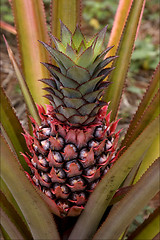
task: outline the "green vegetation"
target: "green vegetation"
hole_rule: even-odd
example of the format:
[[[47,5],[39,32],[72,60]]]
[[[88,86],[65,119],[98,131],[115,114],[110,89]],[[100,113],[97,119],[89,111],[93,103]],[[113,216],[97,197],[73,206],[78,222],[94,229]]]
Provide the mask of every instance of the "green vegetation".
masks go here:
[[[158,46],[153,45],[151,37],[148,36],[148,37],[142,40],[138,39],[137,40],[135,43],[135,49],[132,55],[132,64],[130,69],[131,73],[132,71],[136,73],[139,71],[139,68],[147,70],[154,69],[155,69],[158,63],[159,59],[159,51]]]
[[[5,21],[9,23],[13,23],[14,19],[13,21],[12,11],[11,13],[11,8],[7,0],[1,0],[0,5],[1,16],[1,20]]]
[[[97,30],[103,27],[106,23],[106,21],[108,25],[108,29],[111,30],[111,26],[112,28],[114,18],[113,17],[115,14],[117,8],[118,2],[118,0],[113,1],[111,0],[99,1],[89,0],[84,0],[84,4],[83,15],[84,20],[88,23],[96,30]]]

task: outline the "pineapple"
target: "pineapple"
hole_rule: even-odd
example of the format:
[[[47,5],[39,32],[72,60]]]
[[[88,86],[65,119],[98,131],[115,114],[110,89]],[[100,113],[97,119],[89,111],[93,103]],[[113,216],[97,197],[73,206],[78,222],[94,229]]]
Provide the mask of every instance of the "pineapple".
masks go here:
[[[26,161],[31,169],[32,173],[30,178],[33,184],[37,186],[50,200],[56,208],[59,216],[63,217],[79,215],[83,209],[89,197],[102,177],[106,174],[117,157],[118,153],[116,151],[119,136],[119,132],[115,133],[116,128],[118,121],[110,123],[110,113],[106,116],[108,103],[104,102],[100,100],[109,82],[103,81],[113,68],[106,68],[107,64],[113,60],[115,56],[108,57],[104,61],[104,56],[113,47],[109,47],[103,51],[102,50],[106,32],[106,27],[103,29],[89,41],[86,41],[78,25],[73,33],[61,22],[61,41],[51,35],[56,48],[53,48],[45,43],[41,42],[56,62],[59,67],[47,63],[43,63],[46,68],[51,72],[51,79],[42,79],[41,81],[48,85],[45,89],[48,93],[44,96],[51,101],[46,110],[41,106],[38,106],[39,113],[41,120],[41,126],[39,126],[31,116],[33,128],[33,138],[26,131],[24,135],[29,150],[31,155],[24,155]]]

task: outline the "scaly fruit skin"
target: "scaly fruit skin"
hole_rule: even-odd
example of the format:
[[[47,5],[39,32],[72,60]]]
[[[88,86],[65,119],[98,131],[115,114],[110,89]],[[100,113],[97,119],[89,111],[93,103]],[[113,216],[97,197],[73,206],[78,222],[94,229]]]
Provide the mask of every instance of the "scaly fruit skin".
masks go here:
[[[117,157],[116,150],[118,142],[119,134],[115,132],[118,121],[110,124],[109,120],[110,114],[106,115],[108,103],[101,101],[104,90],[108,85],[108,81],[103,81],[113,68],[106,68],[107,64],[113,60],[115,56],[104,59],[105,54],[112,48],[110,47],[102,51],[103,44],[106,32],[106,27],[89,41],[87,42],[78,26],[72,35],[71,31],[61,22],[61,41],[52,36],[51,37],[55,44],[55,49],[45,43],[42,43],[57,63],[59,67],[44,62],[44,66],[50,71],[52,78],[40,80],[50,86],[45,89],[50,93],[45,96],[50,100],[51,105],[47,105],[47,113],[42,106],[38,106],[39,114],[42,121],[40,127],[31,116],[33,128],[33,137],[26,133],[24,136],[31,156],[23,155],[32,171],[31,180],[47,197],[46,201],[53,207],[55,214],[62,217],[79,215],[84,207],[89,196],[99,182],[109,169]]]
[[[62,217],[67,216],[75,216],[80,214],[90,194],[94,189],[98,183],[107,172],[117,157],[116,150],[119,136],[119,132],[115,134],[115,131],[118,121],[110,124],[109,120],[110,114],[106,115],[107,107],[103,107],[97,117],[99,122],[95,125],[81,129],[77,128],[72,128],[66,125],[64,125],[53,117],[52,111],[54,110],[51,106],[47,106],[47,114],[42,106],[38,106],[40,115],[42,122],[40,127],[32,117],[32,119],[34,137],[30,136],[27,132],[24,134],[28,148],[32,155],[28,157],[24,155],[25,159],[32,171],[31,179],[34,184],[51,199],[54,206],[57,206],[58,211],[58,215]]]

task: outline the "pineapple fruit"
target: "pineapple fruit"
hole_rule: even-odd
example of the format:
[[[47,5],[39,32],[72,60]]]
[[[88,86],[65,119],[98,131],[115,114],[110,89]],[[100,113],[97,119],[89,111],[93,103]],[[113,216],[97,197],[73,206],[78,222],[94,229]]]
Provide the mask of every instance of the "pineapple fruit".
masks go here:
[[[105,90],[110,82],[103,81],[113,68],[106,68],[107,64],[113,60],[115,56],[108,57],[104,61],[104,56],[113,47],[109,47],[103,51],[102,50],[106,32],[106,27],[91,39],[87,42],[78,25],[73,33],[61,22],[61,41],[51,35],[56,48],[53,48],[45,43],[41,42],[56,62],[59,67],[47,63],[43,63],[46,68],[51,72],[51,79],[42,79],[41,81],[49,85],[44,89],[49,93],[44,96],[49,99],[51,104],[47,106],[46,112],[42,106],[38,106],[39,113],[41,120],[41,126],[39,126],[31,116],[33,128],[33,135],[31,137],[26,131],[24,135],[29,150],[31,155],[24,155],[26,161],[31,169],[32,173],[30,179],[50,200],[57,209],[58,215],[62,217],[69,216],[76,216],[80,214],[84,207],[90,194],[92,193],[98,183],[107,172],[116,159],[118,154],[116,151],[119,136],[119,132],[115,133],[116,128],[118,121],[110,123],[110,113],[106,115],[108,103],[102,101],[101,98]]]

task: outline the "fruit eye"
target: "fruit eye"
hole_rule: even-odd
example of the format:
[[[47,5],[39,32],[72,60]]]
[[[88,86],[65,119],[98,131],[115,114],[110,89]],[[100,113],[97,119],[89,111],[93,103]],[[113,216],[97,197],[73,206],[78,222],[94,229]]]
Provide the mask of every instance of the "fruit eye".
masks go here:
[[[103,132],[104,131],[102,127],[96,127],[94,134],[94,135],[96,138],[100,138]]]
[[[41,154],[38,158],[39,162],[42,166],[47,167],[48,165],[48,163],[45,158],[42,158]]]
[[[53,156],[55,161],[61,163],[63,161],[62,157],[60,153],[56,151],[53,151]]]
[[[62,179],[65,178],[65,172],[60,168],[54,168],[57,176]]]
[[[80,159],[84,160],[87,156],[88,152],[87,148],[82,149],[80,152],[80,156],[79,154]]]
[[[48,140],[45,140],[41,141],[41,144],[44,149],[47,150],[49,149],[49,141]]]
[[[91,142],[90,140],[88,144],[90,148],[93,147],[95,148],[96,147],[99,145],[99,142],[94,140],[91,140]]]
[[[98,164],[102,164],[106,162],[107,158],[107,155],[103,154],[103,155],[99,157],[98,162]]]
[[[49,182],[52,180],[50,178],[47,174],[41,173],[41,176],[44,181],[48,183]]]
[[[51,131],[50,128],[42,128],[41,132],[42,130],[42,132],[45,136],[49,136]]]
[[[97,168],[95,166],[90,168],[85,169],[85,174],[86,176],[90,176],[96,173]]]

